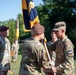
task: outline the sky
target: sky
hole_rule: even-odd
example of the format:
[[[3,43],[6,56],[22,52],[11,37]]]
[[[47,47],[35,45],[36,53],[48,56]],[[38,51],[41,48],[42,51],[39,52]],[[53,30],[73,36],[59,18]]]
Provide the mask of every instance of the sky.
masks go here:
[[[21,7],[22,2],[21,1],[23,0],[0,0],[0,21],[4,21],[14,18],[12,19],[16,19],[18,14],[21,13],[22,13],[22,5]],[[41,2],[42,4],[42,0],[33,0],[33,1],[35,5],[36,6],[38,6]]]

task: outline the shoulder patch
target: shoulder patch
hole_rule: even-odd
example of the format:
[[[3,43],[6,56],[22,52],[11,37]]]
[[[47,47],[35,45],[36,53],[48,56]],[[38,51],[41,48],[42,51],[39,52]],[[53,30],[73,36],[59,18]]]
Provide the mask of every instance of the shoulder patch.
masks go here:
[[[74,51],[70,50],[67,52],[71,55],[73,52]]]

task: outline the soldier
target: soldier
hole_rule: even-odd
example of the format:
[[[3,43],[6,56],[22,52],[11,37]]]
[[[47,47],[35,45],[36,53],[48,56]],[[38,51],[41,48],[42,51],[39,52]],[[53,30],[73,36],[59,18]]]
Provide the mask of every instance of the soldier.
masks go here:
[[[42,25],[38,24],[37,24],[33,26],[31,30],[31,34],[32,36],[28,39],[24,41],[22,48],[22,58],[21,62],[20,67],[19,75],[42,75],[46,75],[44,73],[42,74],[42,72],[41,68],[45,68],[48,69],[52,66],[49,66],[49,64],[48,60],[46,56],[46,52],[43,45],[39,40],[41,40],[44,36],[44,27]]]
[[[52,60],[53,64],[54,67],[55,65],[56,54],[55,51],[51,51],[50,48],[50,47],[53,43],[57,41],[57,37],[55,32],[52,28],[51,33],[51,40],[47,42],[47,47],[49,51],[51,60]],[[45,73],[47,74],[45,75],[53,75],[55,74],[49,71]]]
[[[4,26],[0,26],[0,75],[7,75],[8,71],[10,68],[10,42],[7,38],[7,37],[9,34],[9,29],[8,31],[9,27]]]
[[[74,47],[72,43],[69,38],[65,35],[66,31],[66,23],[64,22],[58,22],[54,24],[56,25],[55,26],[53,30],[54,30],[57,36],[58,40],[51,46],[50,45],[50,49],[56,52],[56,58],[55,63],[55,67],[52,67],[53,72],[56,72],[56,75],[74,75],[74,58],[73,60],[74,56]]]
[[[12,56],[12,60],[13,62],[17,61],[18,52],[19,46],[18,41],[19,40],[15,39],[12,45],[12,49],[14,53],[13,58]]]
[[[50,52],[51,51],[49,47],[55,42],[57,41],[57,37],[55,32],[52,28],[51,33],[51,40],[47,42],[47,47],[49,51],[50,54],[51,60],[55,61],[56,60],[52,57],[55,55],[52,54],[55,54],[55,51]]]

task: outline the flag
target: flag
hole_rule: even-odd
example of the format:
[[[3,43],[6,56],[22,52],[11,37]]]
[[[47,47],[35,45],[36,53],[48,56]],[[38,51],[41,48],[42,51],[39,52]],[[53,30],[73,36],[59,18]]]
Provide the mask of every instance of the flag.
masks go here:
[[[36,8],[33,1],[31,0],[22,0],[22,7],[23,21],[23,30],[26,32],[28,32],[32,27],[35,23],[39,23],[39,20]]]
[[[70,55],[74,53],[73,52],[72,50],[69,50],[69,53]]]
[[[17,18],[16,25],[16,38],[18,41],[19,35],[19,20]]]

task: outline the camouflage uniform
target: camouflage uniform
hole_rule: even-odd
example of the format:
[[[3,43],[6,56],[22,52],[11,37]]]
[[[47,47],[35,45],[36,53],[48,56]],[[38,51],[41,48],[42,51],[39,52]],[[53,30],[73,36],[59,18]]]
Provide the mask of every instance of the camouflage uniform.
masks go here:
[[[49,51],[51,60],[54,62],[55,62],[56,56],[56,55],[55,51],[51,51],[49,47],[55,42],[50,41],[48,42],[47,43],[47,47]]]
[[[20,67],[19,75],[40,75],[44,75],[44,73],[42,74],[41,72],[41,68],[46,67],[48,67],[47,59],[45,49],[44,51],[44,46],[37,40],[33,38],[30,38],[26,40],[25,41],[22,47],[22,58],[21,62]]]
[[[57,70],[57,74],[55,75],[74,75],[74,59],[73,61],[74,55],[74,50],[73,52],[74,47],[72,43],[67,37],[67,36],[61,40],[59,40],[56,42],[51,46],[50,47],[51,50],[56,51],[56,55],[55,66]]]
[[[18,41],[14,41],[14,43],[12,45],[12,49],[14,52],[14,54],[12,58],[12,61],[17,61],[18,52],[19,46]]]
[[[6,38],[4,39],[1,35],[0,38],[0,75],[7,75],[8,70],[10,69],[10,63],[9,65],[10,59],[10,43],[8,39]]]

